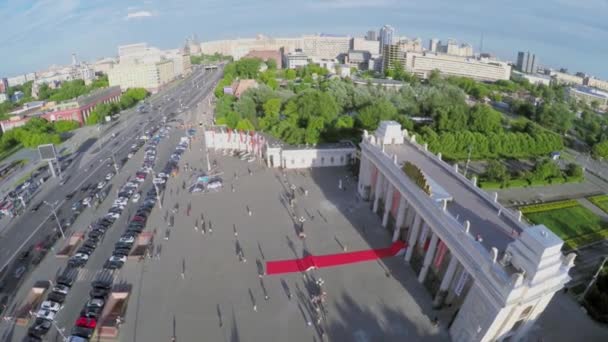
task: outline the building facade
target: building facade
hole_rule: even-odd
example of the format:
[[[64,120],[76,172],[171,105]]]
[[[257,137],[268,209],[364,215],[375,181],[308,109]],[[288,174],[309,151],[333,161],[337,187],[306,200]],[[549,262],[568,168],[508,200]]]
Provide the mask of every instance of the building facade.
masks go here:
[[[283,64],[286,69],[294,69],[306,66],[307,65],[309,60],[308,56],[304,53],[300,51],[295,51],[297,52],[292,52],[285,54],[283,60]]]
[[[382,56],[381,71],[384,72],[393,68],[397,65],[401,65],[405,70],[406,66],[406,52],[403,50],[401,45],[397,44],[388,44],[383,46]]]
[[[58,103],[50,103],[43,106],[34,108],[13,116],[7,120],[0,121],[0,126],[4,132],[13,128],[22,126],[33,117],[41,117],[51,122],[65,120],[78,121],[80,125],[84,125],[88,117],[97,105],[103,103],[108,103],[119,102],[122,93],[120,87],[107,87],[109,88],[99,89],[88,95],[82,96],[76,99]]]
[[[567,94],[568,98],[584,102],[588,105],[597,106],[598,109],[603,110],[608,110],[608,93],[603,91],[598,90],[590,87],[584,86],[574,86],[567,89]]]
[[[384,46],[389,45],[395,44],[395,34],[396,36],[395,30],[392,26],[388,25],[384,25],[380,30],[379,32],[380,50],[382,51],[384,50]]]
[[[0,94],[6,94],[8,91],[9,84],[7,78],[0,78]]]
[[[496,61],[452,56],[427,53],[407,53],[405,65],[407,70],[420,77],[427,78],[433,70],[438,70],[441,74],[449,76],[458,76],[467,77],[481,81],[494,82],[498,80],[509,80],[511,73],[511,68],[507,63]]]
[[[371,54],[379,54],[380,52],[380,42],[377,40],[370,40],[363,38],[355,37],[357,38],[353,38],[352,43],[352,50],[361,51],[366,51],[370,53]]]
[[[535,54],[531,54],[530,52],[524,52],[520,51],[517,56],[517,60],[516,67],[518,71],[525,73],[536,73],[539,64],[536,58]]]
[[[388,234],[395,242],[401,239],[407,246],[402,260],[417,274],[417,279],[433,298],[433,307],[438,310],[448,306],[456,312],[448,328],[451,339],[457,342],[494,341],[519,341],[523,339],[553,297],[570,279],[568,272],[574,263],[575,254],[564,256],[561,251],[563,241],[543,225],[530,227],[521,221],[521,212],[515,213],[499,204],[494,196],[488,194],[458,172],[457,167],[442,161],[441,154],[435,155],[415,142],[415,138],[399,128],[375,132],[374,136],[365,132],[361,146],[358,194],[369,203],[370,209],[377,214]]]
[[[378,35],[377,31],[373,30],[370,30],[366,33],[365,38],[366,40],[375,41],[379,40],[378,39]]]
[[[589,87],[593,87],[601,90],[608,91],[608,81],[598,79],[591,77],[586,77],[583,84]]]
[[[351,45],[351,37],[345,36],[312,35],[308,35],[303,37],[302,51],[309,56],[321,59],[330,59],[341,58],[349,52]]]
[[[555,82],[559,84],[574,85],[583,85],[584,83],[584,78],[580,76],[570,74],[562,71],[548,70],[548,74],[552,77]]]
[[[123,91],[129,88],[143,88],[152,93],[156,93],[167,83],[174,79],[174,70],[173,61],[169,60],[164,60],[156,63],[120,63],[114,66],[108,73],[108,77],[110,86],[119,86]]]

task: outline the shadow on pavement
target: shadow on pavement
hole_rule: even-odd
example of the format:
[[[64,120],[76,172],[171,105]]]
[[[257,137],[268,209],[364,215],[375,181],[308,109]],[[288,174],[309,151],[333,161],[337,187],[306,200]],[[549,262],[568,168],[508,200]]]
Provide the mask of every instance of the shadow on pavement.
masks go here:
[[[77,152],[82,153],[86,152],[97,140],[97,138],[90,138],[86,140],[78,147]]]

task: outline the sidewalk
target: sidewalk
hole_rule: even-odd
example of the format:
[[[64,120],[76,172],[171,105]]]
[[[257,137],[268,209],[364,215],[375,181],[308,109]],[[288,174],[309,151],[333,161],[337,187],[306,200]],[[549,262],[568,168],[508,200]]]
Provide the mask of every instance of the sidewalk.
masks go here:
[[[608,221],[608,213],[605,212],[596,206],[592,203],[586,198],[579,198],[578,201],[582,206],[588,209],[601,218],[605,221]]]

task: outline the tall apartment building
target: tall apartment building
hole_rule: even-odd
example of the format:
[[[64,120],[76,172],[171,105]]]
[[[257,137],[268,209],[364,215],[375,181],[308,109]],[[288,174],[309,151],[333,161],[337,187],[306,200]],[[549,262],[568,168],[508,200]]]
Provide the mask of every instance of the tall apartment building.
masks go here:
[[[431,52],[437,52],[437,49],[439,44],[439,40],[436,38],[432,38],[431,40],[430,38],[428,50]]]
[[[283,67],[287,69],[294,69],[302,67],[308,65],[308,61],[309,57],[303,52],[298,50],[298,51],[286,53],[283,58]]]
[[[365,39],[375,41],[379,40],[378,39],[377,31],[373,30],[371,30],[366,33]]]
[[[384,74],[384,72],[393,68],[397,65],[401,65],[405,70],[406,64],[406,52],[401,45],[397,44],[388,44],[383,46],[382,55],[382,61],[381,70]]]
[[[380,42],[380,49],[383,50],[385,45],[391,45],[395,43],[395,30],[392,26],[388,25],[384,25],[380,30],[379,38]]]
[[[317,35],[305,35],[303,38],[302,50],[307,56],[323,59],[333,59],[342,57],[347,54],[351,46],[351,37],[345,36]]]
[[[6,78],[0,78],[0,93],[7,93],[8,91],[9,86],[8,79]]]
[[[380,52],[380,42],[377,40],[371,40],[357,37],[352,39],[352,50],[361,51],[367,51],[372,54],[379,54]]]
[[[405,69],[418,76],[423,78],[427,78],[433,70],[438,70],[441,74],[449,76],[459,76],[471,78],[476,80],[493,82],[499,80],[507,80],[510,78],[511,68],[507,63],[483,59],[479,60],[478,59],[453,56],[429,53],[416,53],[408,52],[405,56]],[[400,61],[400,55],[395,61]]]
[[[538,66],[538,61],[536,58],[535,54],[531,54],[530,52],[524,52],[520,51],[517,56],[517,60],[516,67],[518,71],[526,73],[536,73]]]

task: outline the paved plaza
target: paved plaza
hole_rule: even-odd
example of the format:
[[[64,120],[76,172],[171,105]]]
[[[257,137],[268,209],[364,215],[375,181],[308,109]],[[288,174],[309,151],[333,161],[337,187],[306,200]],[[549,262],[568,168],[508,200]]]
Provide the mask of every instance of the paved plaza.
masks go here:
[[[223,173],[224,189],[218,193],[191,194],[181,188],[190,178],[190,172],[183,172],[169,181],[161,210],[154,210],[147,228],[156,232],[154,255],[160,248],[160,257],[139,262],[129,261],[120,273],[120,279],[134,284],[125,321],[121,329],[120,341],[170,341],[173,336],[179,341],[301,341],[400,341],[405,339],[442,341],[448,339],[443,320],[437,328],[429,321],[431,298],[417,281],[415,276],[399,257],[312,271],[305,276],[300,273],[258,277],[266,261],[299,258],[306,252],[318,255],[390,246],[390,234],[381,227],[379,219],[371,214],[369,203],[359,201],[355,195],[356,185],[347,179],[348,171],[343,168],[327,168],[310,171],[288,171],[283,175],[280,171],[266,168],[257,161],[252,163],[212,152],[209,159],[217,161],[217,169]],[[309,289],[314,279],[325,280],[324,290],[328,293],[327,314],[318,326],[311,307]],[[305,216],[305,242],[298,238],[291,210],[285,196],[289,190],[289,183],[297,186],[296,217]],[[207,168],[199,140],[181,161],[183,166],[187,161],[195,168]],[[177,202],[179,207],[169,239],[165,240],[165,216],[170,217]],[[204,215],[206,234],[201,233],[201,215]],[[347,189],[338,189],[338,179],[343,179]],[[237,249],[242,249],[245,262],[239,260]],[[306,196],[300,191],[300,187],[309,191]]]

